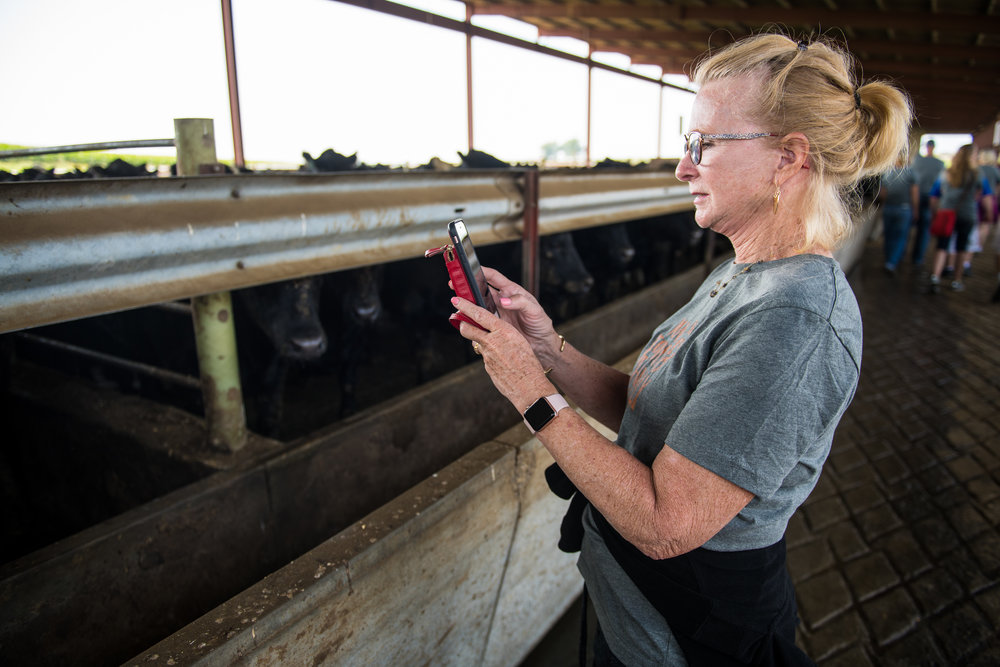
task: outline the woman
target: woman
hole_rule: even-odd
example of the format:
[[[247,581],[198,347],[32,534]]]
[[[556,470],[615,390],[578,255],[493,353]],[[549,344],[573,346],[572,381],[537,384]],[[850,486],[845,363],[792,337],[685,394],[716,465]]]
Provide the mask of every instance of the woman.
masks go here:
[[[919,213],[919,190],[915,175],[907,165],[905,155],[901,155],[892,169],[882,177],[880,186],[879,199],[882,208],[885,269],[888,274],[894,275],[904,253],[908,239],[911,223],[916,223]]]
[[[972,253],[968,251],[970,236],[978,219],[978,204],[981,198],[986,201],[988,206],[992,207],[992,191],[976,166],[977,150],[971,143],[960,147],[942,178],[937,181],[930,192],[930,205],[933,216],[939,210],[954,210],[956,214],[955,224],[951,236],[938,237],[932,274],[930,278],[930,291],[937,294],[940,290],[940,279],[945,268],[949,251],[949,244],[953,242],[958,261],[954,264],[955,272],[951,287],[955,292],[964,290],[962,279],[964,271],[961,267],[970,267]]]
[[[675,175],[690,185],[698,225],[728,236],[736,250],[735,262],[719,266],[686,305],[656,329],[629,376],[583,355],[554,331],[551,321],[525,290],[493,270],[486,275],[498,293],[499,317],[457,297],[454,306],[484,328],[463,324],[460,331],[481,354],[496,388],[523,414],[564,473],[586,499],[579,564],[600,625],[594,649],[597,664],[683,665],[770,664],[775,660],[808,662],[794,644],[796,617],[794,594],[784,564],[784,533],[788,519],[813,488],[830,447],[834,429],[857,387],[861,350],[861,321],[855,298],[831,251],[851,232],[847,194],[861,177],[886,171],[906,147],[910,111],[907,99],[896,88],[874,82],[855,88],[848,56],[825,44],[796,42],[779,35],[758,35],[716,53],[697,66],[692,128]],[[619,434],[615,442],[607,440],[562,401],[554,382],[582,409]]]

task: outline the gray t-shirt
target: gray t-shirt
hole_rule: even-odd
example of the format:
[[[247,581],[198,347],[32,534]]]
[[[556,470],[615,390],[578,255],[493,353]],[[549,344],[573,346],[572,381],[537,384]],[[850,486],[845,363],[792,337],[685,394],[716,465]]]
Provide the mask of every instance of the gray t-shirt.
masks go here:
[[[714,551],[738,551],[771,546],[783,536],[789,518],[815,486],[831,445],[835,427],[854,394],[859,376],[862,336],[860,313],[853,293],[836,261],[816,255],[802,255],[748,266],[727,263],[717,268],[686,305],[658,327],[637,360],[630,380],[628,401],[617,443],[648,465],[666,444],[685,457],[755,494],[750,503],[726,526],[702,546]],[[615,655],[628,664],[684,665],[684,660],[664,620],[643,597],[604,546],[587,511],[584,523],[585,535],[579,563],[602,628]]]
[[[989,184],[977,171],[972,173],[964,185],[958,187],[950,185],[947,178],[943,177],[937,181],[931,191],[930,196],[939,198],[939,210],[955,210],[958,218],[974,223],[978,218],[978,197],[981,193],[994,194],[988,190]]]
[[[912,206],[911,189],[916,183],[915,175],[909,167],[891,169],[882,176],[881,183],[886,192],[884,206]]]
[[[930,156],[922,155],[918,155],[911,164],[911,168],[916,177],[920,193],[926,195],[932,187],[944,168],[944,164],[940,159]]]

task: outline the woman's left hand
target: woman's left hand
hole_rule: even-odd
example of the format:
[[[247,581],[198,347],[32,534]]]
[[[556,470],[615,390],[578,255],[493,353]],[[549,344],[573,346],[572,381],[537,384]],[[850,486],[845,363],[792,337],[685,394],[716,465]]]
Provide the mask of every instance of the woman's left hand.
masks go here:
[[[540,397],[555,393],[555,387],[547,378],[529,343],[515,327],[492,313],[463,298],[453,297],[452,303],[458,311],[480,325],[482,329],[463,321],[459,330],[462,336],[471,341],[475,350],[483,357],[485,369],[496,387],[514,406],[521,413]]]

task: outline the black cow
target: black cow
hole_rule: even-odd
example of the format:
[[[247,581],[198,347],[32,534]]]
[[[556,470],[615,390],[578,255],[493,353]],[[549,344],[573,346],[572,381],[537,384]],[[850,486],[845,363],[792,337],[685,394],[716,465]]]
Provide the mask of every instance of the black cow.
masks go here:
[[[574,305],[592,289],[595,281],[584,264],[574,243],[572,232],[563,232],[542,237],[539,244],[540,262],[539,280],[540,284],[540,301],[556,322],[564,321],[575,315]]]
[[[234,293],[238,301],[236,318],[248,418],[252,428],[266,435],[279,435],[290,430],[285,424],[286,396],[291,373],[298,381],[309,375],[332,370],[339,378],[340,399],[339,416],[346,416],[357,409],[358,366],[364,358],[372,330],[379,323],[382,313],[380,290],[382,273],[381,266],[364,268],[284,281],[240,290]],[[328,396],[320,407],[333,404],[333,396]],[[327,354],[330,346],[335,346],[336,354]]]
[[[400,363],[397,373],[405,377],[404,383],[409,387],[419,385],[460,367],[474,358],[469,344],[462,339],[449,321],[449,317],[454,311],[449,299],[455,294],[448,286],[449,276],[441,256],[429,258],[420,257],[392,262],[385,265],[385,284],[384,297],[387,314],[386,332],[384,346],[400,351],[397,359]]]
[[[628,162],[616,160],[609,158],[605,158],[594,164],[594,169],[629,169],[634,168],[632,164]]]
[[[318,158],[313,158],[308,151],[302,153],[305,163],[302,169],[305,171],[322,172],[334,172],[349,171],[357,168],[357,152],[349,156],[341,154],[332,149],[325,149]]]
[[[618,223],[573,231],[573,239],[584,264],[593,276],[596,289],[590,291],[585,299],[581,301],[581,310],[588,310],[595,306],[610,302],[637,287],[641,284],[633,267],[633,262],[636,256],[636,250],[629,236],[625,223]]]
[[[134,165],[121,159],[115,159],[106,166],[102,167],[98,165],[91,166],[85,173],[91,177],[96,178],[124,178],[147,177],[156,176],[158,172],[148,170],[146,164]]]
[[[384,308],[382,300],[382,292],[385,270],[384,265],[374,265],[325,275],[322,302],[322,320],[327,329],[335,332],[335,353],[332,360],[339,380],[340,398],[339,416],[343,417],[354,413],[358,408],[359,369],[364,362],[369,361],[374,334],[383,323]]]
[[[647,284],[663,280],[702,261],[704,252],[705,232],[694,222],[693,211],[651,217],[628,222],[627,227],[629,235],[635,242],[637,252],[636,269],[641,271],[643,282]]]
[[[29,167],[16,174],[11,174],[7,172],[0,172],[0,181],[31,181],[54,180],[70,180],[96,178],[117,178],[154,177],[158,175],[155,169],[149,170],[146,164],[134,165],[121,159],[117,158],[105,166],[93,165],[84,170],[77,168],[72,171],[57,174],[54,169],[44,169],[36,167]]]
[[[328,340],[319,318],[319,300],[322,280],[317,277],[306,277],[234,291],[234,315],[237,328],[244,394],[248,418],[253,429],[268,435],[275,435],[283,420],[285,390],[289,372],[294,363],[316,361],[327,351]]]
[[[389,345],[406,351],[405,364],[409,377],[418,385],[455,369],[476,358],[467,342],[460,337],[448,320],[454,310],[449,299],[455,294],[448,286],[449,278],[443,258],[436,256],[426,259],[422,257],[389,263],[385,268],[387,327],[396,333]],[[593,287],[593,280],[572,243],[572,236],[569,232],[542,237],[540,241],[540,301],[556,322],[564,321],[571,312],[573,302]],[[521,282],[521,241],[512,241],[478,248],[477,253],[483,265],[497,269],[515,281]]]
[[[350,171],[365,171],[372,170],[383,171],[395,169],[393,167],[383,164],[377,164],[371,165],[358,162],[356,152],[349,156],[341,154],[332,149],[325,149],[318,158],[313,158],[309,152],[302,152],[305,163],[299,170],[304,171],[328,173]]]
[[[382,268],[372,267],[280,282],[233,291],[233,308],[248,424],[253,431],[267,435],[301,434],[304,428],[313,428],[355,410],[358,372],[372,330],[380,320],[382,309],[379,293]],[[84,378],[97,386],[126,394],[135,394],[201,415],[203,409],[191,311],[184,302],[141,308],[32,329],[24,335],[12,334],[18,356]],[[304,408],[290,421],[285,412],[289,382],[313,381],[310,375],[325,375],[336,381],[324,383],[323,394],[305,392],[315,408]],[[150,370],[106,360],[102,355],[139,363]],[[187,382],[175,382],[176,375],[187,376]],[[55,341],[55,345],[41,342],[38,337]],[[75,347],[98,353],[76,352]]]
[[[556,323],[564,321],[574,315],[576,311],[574,304],[594,286],[594,279],[588,270],[574,244],[572,232],[564,232],[539,237],[539,301]],[[478,250],[482,264],[498,269],[513,280],[520,282],[522,278],[522,245],[519,240],[486,247]]]
[[[511,164],[501,160],[490,154],[473,148],[469,150],[467,154],[458,153],[463,167],[476,169],[483,168],[487,169],[510,168]]]

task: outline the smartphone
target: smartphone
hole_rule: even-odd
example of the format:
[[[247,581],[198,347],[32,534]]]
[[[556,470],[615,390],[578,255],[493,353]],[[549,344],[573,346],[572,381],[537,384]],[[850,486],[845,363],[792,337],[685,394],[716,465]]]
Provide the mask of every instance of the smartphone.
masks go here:
[[[448,228],[450,238],[455,249],[455,252],[468,283],[475,303],[495,314],[497,310],[479,260],[463,219],[455,219],[449,223]]]

